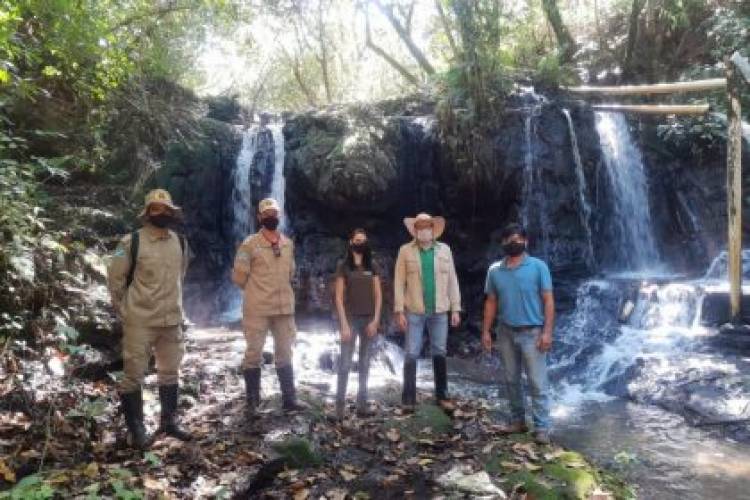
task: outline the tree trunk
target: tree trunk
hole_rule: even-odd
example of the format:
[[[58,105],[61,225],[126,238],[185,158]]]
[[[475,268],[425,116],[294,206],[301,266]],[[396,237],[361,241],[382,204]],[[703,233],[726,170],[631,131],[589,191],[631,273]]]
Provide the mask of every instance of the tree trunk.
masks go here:
[[[575,41],[564,23],[558,8],[556,0],[542,0],[542,5],[545,15],[553,30],[559,46],[561,50],[561,58],[562,62],[569,62],[572,58],[576,49]]]
[[[459,52],[452,31],[449,20],[441,4],[441,0],[435,0],[434,2],[440,18],[442,26],[446,36],[454,58],[459,58]]]
[[[366,46],[383,59],[405,78],[409,82],[416,86],[420,85],[420,80],[404,66],[384,50],[373,42],[370,28],[369,17],[367,6],[365,6],[366,42]]]
[[[323,15],[323,4],[325,0],[319,0],[318,5],[317,30],[317,34],[320,50],[320,54],[317,58],[321,67],[322,74],[327,103],[331,104],[333,100],[329,70],[329,60],[327,43],[325,35],[325,27]]]
[[[638,34],[638,25],[640,14],[645,4],[645,0],[633,0],[630,13],[628,35],[625,58],[623,65],[623,79],[627,81],[633,76],[633,56],[637,44]]]
[[[384,14],[407,48],[424,72],[430,75],[434,74],[435,70],[422,51],[413,41],[410,34],[395,16],[392,9],[385,6],[378,0],[372,0],[379,10]]]

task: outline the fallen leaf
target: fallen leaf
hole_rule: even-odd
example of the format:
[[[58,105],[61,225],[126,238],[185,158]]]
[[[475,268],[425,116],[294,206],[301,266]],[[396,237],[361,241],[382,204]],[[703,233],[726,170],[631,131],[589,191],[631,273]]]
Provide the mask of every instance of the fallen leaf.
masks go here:
[[[387,431],[386,436],[391,442],[397,442],[401,439],[400,434],[397,428],[393,427],[394,428],[391,428]]]
[[[385,486],[390,486],[400,481],[400,476],[395,474],[391,474],[383,479],[382,481]]]
[[[91,478],[93,479],[99,475],[99,467],[97,463],[96,462],[92,462],[87,465],[83,471],[83,473],[86,477]]]
[[[505,461],[500,462],[500,464],[504,469],[516,470],[520,470],[524,467],[522,465],[517,463]]]
[[[299,490],[298,490],[294,493],[293,498],[295,500],[306,500],[309,496],[310,493],[308,489],[301,489]]]
[[[453,451],[451,454],[452,457],[457,459],[466,457],[468,455],[464,452],[460,451]]]
[[[533,461],[538,461],[539,458],[532,443],[517,443],[512,446],[513,451],[518,454],[524,455]]]
[[[483,454],[490,454],[494,446],[494,443],[490,443],[483,448],[482,451]]]
[[[349,481],[351,481],[357,477],[357,474],[356,474],[345,469],[341,469],[340,471],[339,469],[339,473],[344,480],[348,482]]]
[[[418,464],[421,466],[425,466],[433,463],[434,462],[432,459],[428,458],[423,458],[419,460]]]
[[[329,490],[325,492],[325,496],[327,500],[345,500],[347,495],[347,491],[342,489],[335,489]]]
[[[3,477],[6,482],[15,483],[16,481],[16,476],[14,471],[10,469],[6,463],[2,460],[0,460],[0,473]]]
[[[528,462],[524,462],[523,467],[527,470],[533,472],[541,470],[542,468],[541,466]]]
[[[591,495],[589,500],[613,500],[614,496],[609,492],[597,488]]]

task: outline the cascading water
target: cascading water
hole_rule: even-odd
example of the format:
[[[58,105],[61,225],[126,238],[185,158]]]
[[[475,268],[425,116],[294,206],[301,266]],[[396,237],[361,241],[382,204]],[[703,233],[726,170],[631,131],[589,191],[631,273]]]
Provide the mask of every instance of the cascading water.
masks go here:
[[[283,135],[283,123],[275,122],[267,125],[249,127],[243,134],[242,145],[233,174],[232,209],[233,215],[233,224],[232,228],[235,246],[239,245],[247,236],[255,231],[255,207],[253,207],[253,175],[264,174],[262,170],[254,173],[260,150],[269,148],[268,139],[270,130],[273,143],[273,169],[269,192],[269,183],[261,181],[261,198],[269,196],[277,200],[283,211],[285,200],[285,180],[283,174],[285,151]],[[221,320],[225,322],[232,322],[241,319],[242,311],[242,293],[230,283],[225,288],[222,301],[225,305]],[[286,227],[286,218],[282,215],[279,229],[284,231]]]
[[[544,98],[536,93],[531,89],[524,89],[524,95],[531,103],[524,121],[525,141],[525,147],[523,181],[523,203],[521,213],[523,224],[527,229],[537,227],[541,238],[541,254],[545,260],[549,260],[549,217],[547,211],[547,205],[543,182],[541,175],[541,169],[535,168],[533,141],[536,134],[535,120],[541,112],[541,106],[544,102]],[[536,222],[533,218],[532,208],[536,208]]]
[[[258,145],[258,127],[250,127],[243,132],[242,143],[233,174],[232,208],[233,218],[232,231],[235,249],[250,233],[254,232],[254,223],[253,210],[251,206],[251,172]],[[224,288],[223,295],[224,311],[221,318],[223,322],[232,322],[241,319],[242,297],[240,290],[230,283]]]
[[[257,147],[258,130],[255,126],[246,130],[243,134],[241,148],[233,175],[232,209],[233,217],[233,233],[235,244],[239,244],[246,236],[254,231],[254,219],[252,215],[253,211],[251,206],[251,170]]]
[[[648,193],[648,185],[641,153],[630,133],[626,119],[622,114],[607,112],[596,112],[596,126],[599,136],[605,165],[613,196],[613,216],[609,222],[615,227],[613,244],[620,266],[624,265],[626,270],[642,272],[659,268],[660,263],[651,220]]]
[[[274,168],[272,186],[270,196],[277,201],[282,211],[279,229],[284,232],[287,226],[286,221],[286,214],[284,213],[285,199],[285,181],[284,172],[285,150],[285,144],[283,134],[283,122],[275,123],[269,125],[273,135],[274,147]]]
[[[584,229],[587,243],[585,261],[587,265],[590,269],[594,267],[594,257],[591,225],[590,227],[591,207],[587,200],[586,195],[587,189],[583,165],[580,154],[576,132],[572,118],[568,109],[563,108],[562,111],[566,119],[568,126],[575,166],[575,172],[578,190],[579,210],[579,216]]]

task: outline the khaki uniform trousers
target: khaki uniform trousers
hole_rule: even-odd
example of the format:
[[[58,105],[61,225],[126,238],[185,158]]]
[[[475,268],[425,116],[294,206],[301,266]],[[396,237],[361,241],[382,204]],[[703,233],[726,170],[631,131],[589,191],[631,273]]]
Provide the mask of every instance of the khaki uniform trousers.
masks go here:
[[[243,326],[246,343],[246,349],[242,369],[257,368],[261,366],[263,349],[268,331],[270,330],[274,339],[274,359],[276,368],[282,368],[292,363],[292,348],[296,335],[296,326],[293,314],[287,315],[253,316],[244,318]]]
[[[152,351],[155,354],[158,386],[178,384],[179,367],[185,352],[184,343],[184,334],[180,325],[161,327],[150,327],[134,325],[124,325],[123,348],[124,377],[120,385],[120,393],[128,393],[140,389],[147,371]]]

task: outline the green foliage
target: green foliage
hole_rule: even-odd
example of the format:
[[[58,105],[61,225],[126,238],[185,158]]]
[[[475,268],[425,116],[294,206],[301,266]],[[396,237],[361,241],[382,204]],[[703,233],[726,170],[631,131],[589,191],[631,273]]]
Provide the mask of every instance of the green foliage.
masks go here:
[[[298,437],[291,437],[283,441],[272,445],[272,447],[285,461],[286,465],[292,468],[302,468],[318,466],[322,463],[322,459],[314,449],[311,443],[306,439]]]
[[[54,489],[43,481],[43,477],[39,474],[34,474],[23,478],[9,491],[0,492],[0,500],[45,500],[53,498],[56,493]]]

